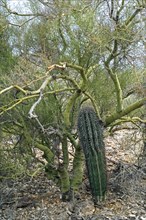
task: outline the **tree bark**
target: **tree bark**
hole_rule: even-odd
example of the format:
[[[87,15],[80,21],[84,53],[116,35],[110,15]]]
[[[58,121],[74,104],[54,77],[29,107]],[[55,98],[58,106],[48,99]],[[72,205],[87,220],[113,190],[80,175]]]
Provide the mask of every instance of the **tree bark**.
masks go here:
[[[84,156],[83,152],[80,146],[79,144],[77,148],[76,148],[73,164],[73,176],[71,182],[71,188],[72,188],[74,192],[78,191],[79,187],[82,183],[83,175],[84,158]]]

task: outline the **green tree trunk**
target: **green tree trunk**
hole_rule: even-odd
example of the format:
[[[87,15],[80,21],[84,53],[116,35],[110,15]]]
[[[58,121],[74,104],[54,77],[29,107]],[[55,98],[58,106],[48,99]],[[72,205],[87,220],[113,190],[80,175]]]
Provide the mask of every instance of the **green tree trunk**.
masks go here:
[[[78,191],[78,190],[82,183],[83,175],[84,160],[84,156],[83,151],[80,146],[79,144],[76,148],[75,153],[73,164],[73,176],[71,182],[71,188],[72,188],[74,192]]]

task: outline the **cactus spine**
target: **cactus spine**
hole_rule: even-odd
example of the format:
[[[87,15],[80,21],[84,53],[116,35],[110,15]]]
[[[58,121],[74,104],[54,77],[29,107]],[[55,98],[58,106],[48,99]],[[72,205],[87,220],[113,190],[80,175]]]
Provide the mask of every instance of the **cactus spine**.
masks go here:
[[[107,188],[107,183],[106,166],[105,153],[105,149],[103,139],[102,125],[95,112],[92,108],[88,107],[84,107],[79,113],[78,120],[78,129],[79,139],[84,152],[88,174],[91,190],[94,202],[96,204],[100,201],[104,200]]]

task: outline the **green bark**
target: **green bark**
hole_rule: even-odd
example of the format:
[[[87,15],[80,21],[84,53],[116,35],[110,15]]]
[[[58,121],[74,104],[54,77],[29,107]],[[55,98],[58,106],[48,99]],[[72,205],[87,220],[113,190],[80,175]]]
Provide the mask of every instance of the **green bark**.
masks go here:
[[[72,197],[70,187],[70,183],[69,174],[67,170],[63,164],[61,164],[59,168],[59,175],[61,184],[62,200],[64,201],[68,201],[72,200]]]
[[[66,106],[66,108],[64,112],[64,120],[65,124],[67,127],[71,125],[70,116],[72,109],[73,106],[76,100],[80,95],[80,92],[76,91],[74,95],[72,95],[68,102]]]
[[[58,172],[58,170],[53,166],[54,156],[53,152],[49,149],[49,147],[39,143],[39,142],[35,141],[37,142],[34,143],[35,147],[44,152],[43,158],[44,157],[46,159],[47,163],[46,167],[45,165],[45,170],[47,177],[47,178],[53,180],[59,187],[60,185],[60,180]],[[22,118],[23,130],[24,136],[28,144],[31,145],[33,142],[33,140]]]
[[[74,191],[78,191],[80,185],[81,185],[83,177],[83,173],[84,159],[84,155],[82,150],[80,146],[81,145],[78,145],[75,151],[75,154],[73,164],[73,176],[71,182],[71,187],[73,190]]]
[[[78,71],[80,74],[84,82],[88,81],[87,80],[85,73],[85,69],[82,67],[81,66],[69,63],[66,63],[66,66],[74,69]]]
[[[117,74],[114,72],[113,71],[110,67],[109,64],[111,61],[112,60],[115,58],[117,50],[117,41],[115,40],[114,48],[111,54],[105,63],[105,66],[114,84],[116,93],[117,103],[117,112],[121,112],[123,108],[122,101],[122,91],[121,87]]]
[[[52,163],[54,158],[54,154],[52,152],[48,147],[37,142],[35,142],[35,147],[39,149],[44,152],[43,158],[44,157],[48,163]]]
[[[34,141],[34,146],[40,150],[44,152],[43,158],[44,157],[48,163],[51,163],[52,162],[54,158],[54,154],[53,153],[49,148],[49,147],[42,144],[36,141],[35,143]],[[33,142],[33,140],[28,130],[27,131],[27,127],[25,125],[24,121],[22,121],[23,125],[23,133],[27,143],[29,144],[27,145],[31,145]]]
[[[62,140],[62,144],[63,158],[63,163],[65,168],[67,169],[68,167],[69,161],[68,148],[67,138],[65,134]]]
[[[124,109],[120,112],[116,112],[112,115],[106,118],[108,119],[105,120],[106,126],[107,126],[114,122],[115,120],[119,119],[124,116],[137,109],[143,106],[146,101],[146,97],[130,105],[126,108]]]

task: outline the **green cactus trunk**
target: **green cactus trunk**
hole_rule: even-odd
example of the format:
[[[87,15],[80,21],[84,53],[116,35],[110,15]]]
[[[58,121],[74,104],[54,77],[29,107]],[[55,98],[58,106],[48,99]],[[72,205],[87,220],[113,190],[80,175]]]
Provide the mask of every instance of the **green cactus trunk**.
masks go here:
[[[107,180],[106,165],[105,152],[105,148],[103,140],[103,127],[101,122],[98,118],[95,112],[92,108],[88,107],[84,107],[79,113],[78,120],[78,127],[79,139],[85,155],[86,165],[87,167],[89,180],[93,198],[95,204],[100,203],[98,202],[104,200],[107,188]]]

